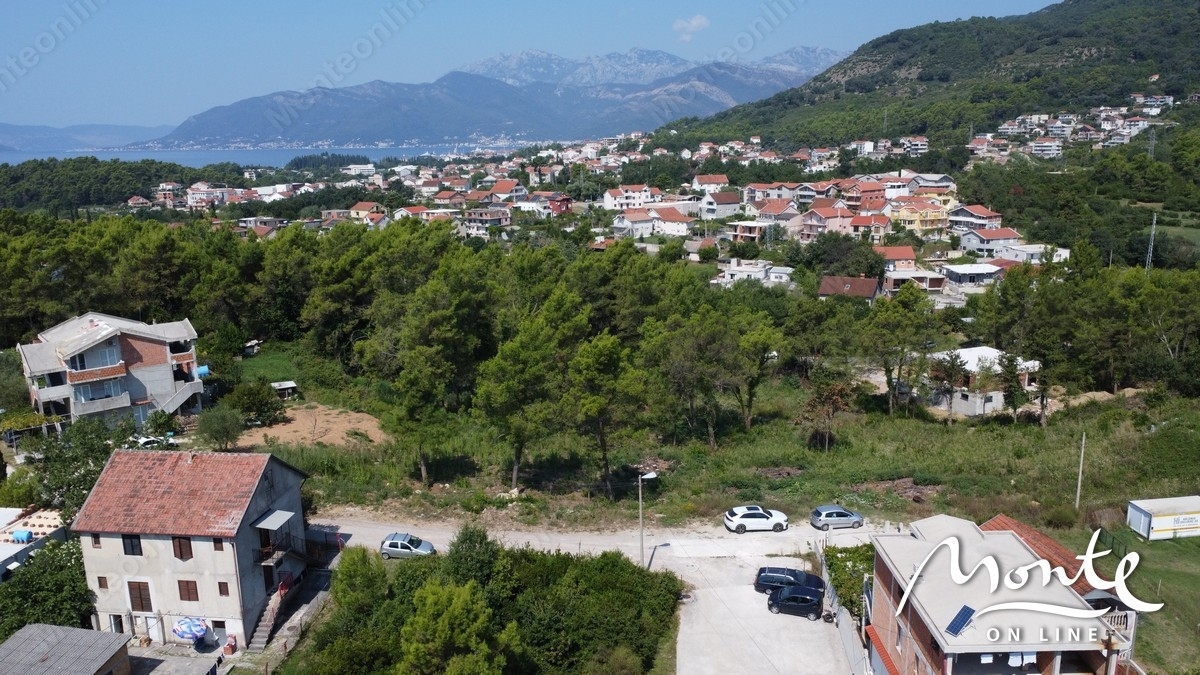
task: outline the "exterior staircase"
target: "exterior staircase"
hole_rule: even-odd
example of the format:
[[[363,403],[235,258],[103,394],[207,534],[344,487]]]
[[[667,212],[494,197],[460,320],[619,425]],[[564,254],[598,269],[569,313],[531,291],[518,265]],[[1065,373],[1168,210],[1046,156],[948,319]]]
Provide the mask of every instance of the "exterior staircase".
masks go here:
[[[265,649],[273,632],[284,595],[280,591],[272,594],[254,633],[246,647],[247,651],[260,652]]]

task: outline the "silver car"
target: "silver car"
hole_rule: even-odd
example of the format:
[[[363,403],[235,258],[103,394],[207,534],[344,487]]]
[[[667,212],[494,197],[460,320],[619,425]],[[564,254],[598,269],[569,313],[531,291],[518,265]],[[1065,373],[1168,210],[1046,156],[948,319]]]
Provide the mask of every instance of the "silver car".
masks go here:
[[[810,522],[813,527],[823,531],[827,531],[832,528],[857,528],[863,526],[864,520],[862,515],[854,511],[835,504],[828,504],[817,507],[811,515]]]
[[[412,557],[434,554],[438,553],[431,543],[413,535],[405,533],[391,533],[381,542],[380,553],[384,559]]]

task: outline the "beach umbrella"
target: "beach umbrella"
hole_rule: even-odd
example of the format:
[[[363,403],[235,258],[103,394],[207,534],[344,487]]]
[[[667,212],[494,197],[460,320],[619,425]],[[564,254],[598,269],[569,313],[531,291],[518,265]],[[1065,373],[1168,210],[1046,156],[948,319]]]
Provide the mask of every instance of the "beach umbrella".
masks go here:
[[[190,640],[197,640],[205,636],[208,632],[208,628],[204,620],[190,617],[186,617],[177,621],[172,630],[174,634],[183,639]]]

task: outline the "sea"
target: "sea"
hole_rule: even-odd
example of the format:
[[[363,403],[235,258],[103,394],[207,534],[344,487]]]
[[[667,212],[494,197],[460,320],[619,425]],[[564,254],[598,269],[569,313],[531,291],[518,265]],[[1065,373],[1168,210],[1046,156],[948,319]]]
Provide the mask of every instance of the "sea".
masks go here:
[[[133,150],[111,149],[107,150],[41,151],[0,150],[0,164],[17,164],[34,159],[56,158],[61,159],[92,156],[105,161],[115,159],[132,162],[149,159],[197,168],[219,163],[230,162],[246,167],[282,167],[297,156],[325,153],[367,156],[373,163],[385,157],[412,158],[422,156],[448,157],[453,156],[468,156],[478,152],[508,153],[513,151],[514,147],[488,147],[465,144],[443,145],[394,147],[316,148],[185,150]]]

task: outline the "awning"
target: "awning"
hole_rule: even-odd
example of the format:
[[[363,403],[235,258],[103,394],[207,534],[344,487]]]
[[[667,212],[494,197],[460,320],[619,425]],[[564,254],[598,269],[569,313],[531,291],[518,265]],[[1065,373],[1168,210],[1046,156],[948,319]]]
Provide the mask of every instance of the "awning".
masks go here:
[[[278,530],[282,526],[295,514],[291,512],[280,510],[274,510],[269,512],[261,518],[253,525],[255,528],[272,531]]]

